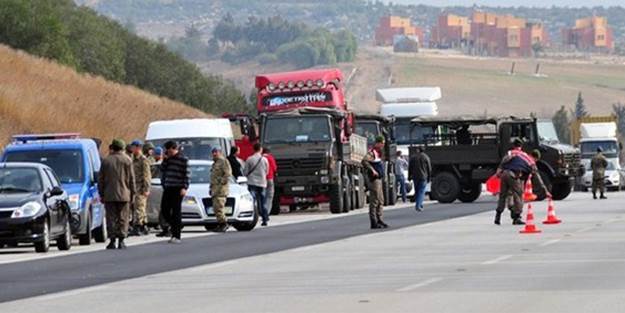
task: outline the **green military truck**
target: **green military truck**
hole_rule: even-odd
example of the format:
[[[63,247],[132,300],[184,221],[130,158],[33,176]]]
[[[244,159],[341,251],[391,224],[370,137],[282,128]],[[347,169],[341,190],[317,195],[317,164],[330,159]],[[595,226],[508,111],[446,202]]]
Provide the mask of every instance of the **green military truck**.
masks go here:
[[[537,148],[543,156],[537,165],[541,176],[556,201],[565,199],[572,190],[574,178],[582,174],[583,170],[580,166],[580,155],[579,150],[564,144],[541,141],[536,118],[498,117],[434,117],[432,118],[414,118],[411,123],[415,127],[431,127],[434,132],[424,138],[427,153],[431,158],[433,170],[432,197],[442,203],[450,203],[458,200],[467,203],[477,200],[482,192],[482,186],[495,172],[500,162],[512,147],[512,141],[517,138],[524,140],[523,150],[529,152]],[[538,190],[537,184],[533,184],[539,200],[545,199],[546,194]],[[410,147],[410,155],[414,154],[416,147]]]

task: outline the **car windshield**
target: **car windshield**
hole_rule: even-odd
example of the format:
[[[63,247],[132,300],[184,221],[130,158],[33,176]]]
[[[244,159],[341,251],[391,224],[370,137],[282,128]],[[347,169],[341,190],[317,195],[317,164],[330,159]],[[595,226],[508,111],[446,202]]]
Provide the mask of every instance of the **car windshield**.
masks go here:
[[[38,170],[31,168],[2,168],[0,171],[0,193],[34,193],[42,191],[42,182]]]
[[[417,126],[413,128],[411,134],[411,125],[409,121],[397,121],[395,125],[395,135],[397,144],[403,145],[414,144],[422,144],[425,142],[424,139],[425,136],[430,135],[434,133],[431,127],[421,127]]]
[[[177,142],[180,146],[180,150],[183,154],[183,155],[189,159],[196,160],[211,160],[212,156],[211,152],[214,147],[221,147],[222,149],[226,149],[221,144],[220,138],[180,138],[176,139],[168,139],[152,140],[150,141],[154,146],[163,147],[167,141],[171,140]]]
[[[375,141],[376,137],[381,135],[380,132],[379,128],[377,123],[373,122],[357,122],[355,129],[355,133],[366,138],[369,145],[373,144]]]
[[[330,126],[326,117],[295,117],[291,118],[283,118],[267,119],[265,126],[264,143],[275,143],[312,142],[327,141],[331,140]]]
[[[537,124],[538,134],[541,142],[550,142],[559,143],[560,141],[558,137],[557,132],[553,123],[551,122],[546,121],[544,122],[538,122]]]
[[[616,156],[618,151],[618,147],[617,142],[613,141],[595,141],[591,142],[581,142],[581,149],[582,155],[587,156],[591,156],[596,154],[598,148],[601,147],[604,155],[609,156]]]
[[[83,182],[84,180],[83,156],[81,150],[41,150],[39,151],[16,151],[7,153],[6,160],[8,162],[22,162],[39,163],[44,164],[53,169],[63,184],[67,184]]]

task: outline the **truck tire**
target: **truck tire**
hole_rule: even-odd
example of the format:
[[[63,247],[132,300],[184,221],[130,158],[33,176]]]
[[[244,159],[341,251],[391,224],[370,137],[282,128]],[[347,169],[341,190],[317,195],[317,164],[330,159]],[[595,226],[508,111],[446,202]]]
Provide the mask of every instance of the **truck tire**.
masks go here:
[[[361,170],[357,170],[358,182],[358,187],[356,199],[356,208],[359,209],[364,208],[366,204],[366,193],[364,179],[365,179],[363,174]]]
[[[461,189],[459,181],[457,177],[453,174],[449,172],[441,172],[435,176],[432,182],[432,190],[431,192],[435,194],[434,197],[441,203],[453,203],[457,199]]]
[[[392,173],[388,175],[389,187],[390,185],[389,191],[389,196],[388,205],[394,206],[397,202],[398,195],[398,191],[396,179],[396,175],[394,173],[394,168]]]
[[[471,203],[477,200],[480,196],[482,191],[482,187],[481,183],[474,183],[470,185],[462,186],[462,187],[459,194],[458,193],[458,198],[461,202],[466,203]]]
[[[351,183],[351,181],[347,176],[343,178],[345,179],[345,183],[343,199],[344,201],[343,209],[343,213],[349,213],[350,210],[352,210],[352,197],[353,189]]]
[[[79,243],[80,246],[90,245],[92,240],[92,234],[91,230],[92,222],[92,218],[91,209],[87,215],[86,228],[86,232],[83,234],[78,235]]]
[[[558,184],[553,184],[551,193],[552,193],[553,200],[558,200],[556,201],[562,200],[568,197],[570,194],[572,190],[572,185],[570,181],[565,181],[567,182],[556,183]]]
[[[546,199],[547,198],[547,194],[543,191],[539,184],[537,179],[532,177],[532,181],[533,193],[537,196],[536,201],[542,201]],[[552,187],[552,182],[550,175],[545,172],[541,170],[538,170],[539,174],[541,178],[547,189],[551,192],[553,188]]]
[[[274,197],[272,202],[271,208],[267,208],[270,210],[270,215],[278,215],[281,213],[280,202],[280,196],[278,193],[274,193]]]
[[[343,180],[339,179],[339,182],[330,186],[330,210],[332,214],[338,214],[342,213],[343,209],[343,192],[342,181]]]

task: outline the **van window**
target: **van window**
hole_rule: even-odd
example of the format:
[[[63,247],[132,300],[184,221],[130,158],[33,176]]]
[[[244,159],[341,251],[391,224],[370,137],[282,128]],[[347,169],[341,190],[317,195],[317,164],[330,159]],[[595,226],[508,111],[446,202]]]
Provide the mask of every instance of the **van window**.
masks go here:
[[[223,151],[227,151],[226,147],[222,146],[221,138],[181,138],[172,140],[177,142],[183,155],[189,159],[198,160],[212,160],[212,149],[215,147],[220,147]],[[151,140],[151,143],[158,147],[158,146],[163,147],[166,142],[173,139],[163,139],[159,140]]]

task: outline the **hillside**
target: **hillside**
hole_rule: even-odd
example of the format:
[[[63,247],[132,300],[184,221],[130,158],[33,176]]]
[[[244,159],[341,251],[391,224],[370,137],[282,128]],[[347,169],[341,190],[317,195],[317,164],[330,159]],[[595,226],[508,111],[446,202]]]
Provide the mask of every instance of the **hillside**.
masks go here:
[[[179,103],[156,96],[132,87],[109,82],[101,78],[75,72],[73,69],[0,45],[0,90],[0,146],[3,147],[10,140],[10,136],[17,133],[78,132],[87,137],[96,137],[108,142],[115,136],[130,140],[144,137],[148,123],[153,120],[188,117],[203,117],[208,115]]]

